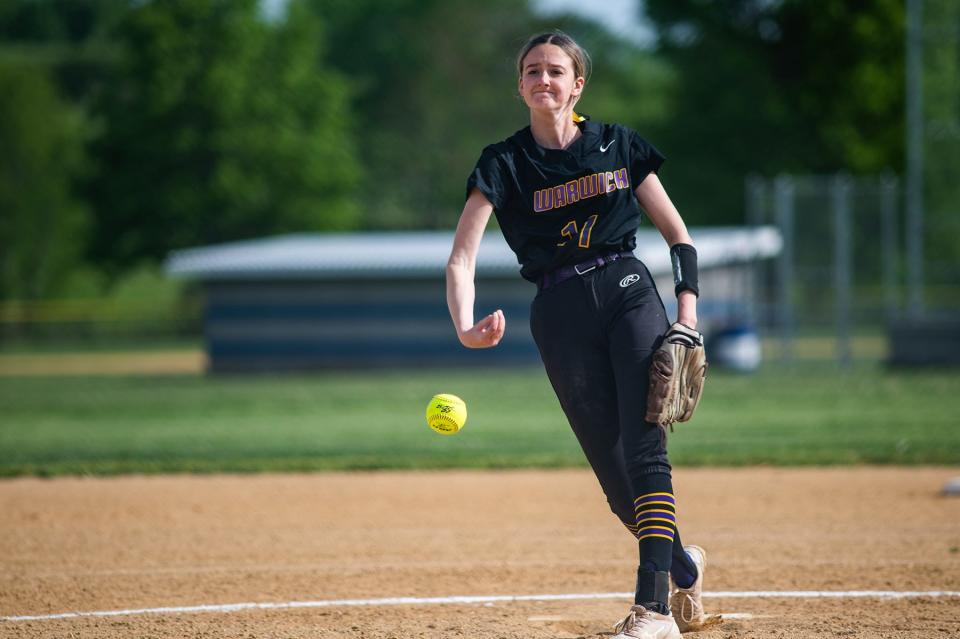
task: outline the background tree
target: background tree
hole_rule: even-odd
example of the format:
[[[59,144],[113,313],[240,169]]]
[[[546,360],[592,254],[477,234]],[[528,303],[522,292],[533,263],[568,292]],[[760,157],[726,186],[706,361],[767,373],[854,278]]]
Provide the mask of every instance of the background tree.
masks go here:
[[[68,275],[81,259],[89,213],[76,195],[75,183],[82,170],[87,129],[81,113],[71,108],[61,100],[42,68],[12,67],[0,62],[0,170],[0,298],[36,299],[61,292]]]
[[[127,9],[128,0],[8,0],[0,4],[0,148],[4,149],[0,157],[0,298],[31,299],[70,294],[77,274],[85,269],[83,261],[91,214],[77,182],[90,176],[86,146],[92,134],[88,98],[115,59],[107,34],[110,28]]]
[[[684,213],[693,223],[742,223],[743,177],[750,172],[772,175],[782,171],[875,173],[887,169],[899,170],[903,167],[904,3],[894,0],[859,3],[834,0],[813,3],[800,0],[646,0],[646,11],[660,36],[657,51],[677,72],[677,90],[673,96],[674,116],[658,134],[668,154],[682,158],[682,164],[668,181]]]
[[[924,233],[927,283],[936,287],[930,300],[935,303],[951,294],[955,300],[958,295],[956,285],[960,255],[960,181],[957,177],[960,164],[960,4],[951,0],[927,0],[924,6],[923,63],[923,117],[925,121],[923,138],[925,226]]]
[[[139,261],[158,262],[173,248],[293,231],[349,229],[452,228],[462,205],[464,180],[484,146],[528,124],[527,112],[517,95],[513,55],[532,32],[559,26],[583,43],[594,57],[595,70],[579,108],[599,120],[622,122],[638,130],[669,157],[661,177],[691,224],[742,223],[744,175],[754,173],[900,170],[903,162],[903,6],[898,0],[864,3],[749,0],[649,0],[644,4],[659,36],[656,50],[644,50],[613,36],[594,23],[572,16],[538,16],[527,3],[504,0],[291,0],[278,16],[264,17],[259,0],[10,0],[0,5],[0,63],[11,69],[38,68],[69,117],[96,124],[85,168],[87,187],[82,196],[94,218],[90,235],[73,234],[95,264],[116,273]],[[56,179],[69,191],[78,166]],[[7,108],[31,110],[23,100]]]
[[[6,0],[0,4],[0,59],[12,66],[24,65],[43,68],[56,85],[58,93],[68,100],[77,103],[84,103],[105,76],[107,69],[117,62],[119,51],[114,45],[114,28],[130,8],[130,0]]]
[[[345,82],[322,65],[323,36],[318,19],[295,1],[290,4],[286,18],[275,24],[265,21],[255,0],[173,0],[137,5],[119,26],[124,60],[98,106],[105,130],[94,146],[99,171],[89,190],[96,213],[91,255],[101,264],[118,268],[145,259],[162,259],[170,249],[293,231],[335,230],[355,227],[356,213],[353,197],[359,173],[354,159]]]
[[[533,20],[525,4],[499,0],[477,4],[466,0],[316,0],[311,6],[330,26],[330,61],[354,83],[353,108],[364,125],[357,133],[361,158],[368,177],[363,194],[364,210],[363,226],[367,228],[414,228],[450,226],[462,203],[465,178],[484,145],[512,133],[518,120],[511,116],[511,96],[515,94],[510,54]]]

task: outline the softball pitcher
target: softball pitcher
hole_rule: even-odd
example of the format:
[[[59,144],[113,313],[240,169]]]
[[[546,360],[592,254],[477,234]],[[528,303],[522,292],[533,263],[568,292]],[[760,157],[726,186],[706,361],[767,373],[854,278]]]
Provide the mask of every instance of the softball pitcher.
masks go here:
[[[623,126],[597,123],[573,110],[588,77],[588,55],[574,40],[559,31],[532,36],[517,55],[518,91],[529,108],[531,124],[505,140],[486,147],[467,181],[466,198],[447,268],[447,302],[461,344],[472,349],[497,346],[507,326],[501,309],[474,322],[474,272],[479,243],[491,214],[495,214],[505,238],[519,259],[522,276],[538,286],[531,308],[531,328],[551,384],[614,513],[640,542],[634,607],[616,627],[616,638],[678,639],[681,631],[695,630],[716,619],[705,616],[701,600],[705,553],[699,546],[682,546],[678,528],[665,429],[648,415],[651,361],[660,344],[697,342],[697,254],[684,223],[656,175],[664,156],[635,132]],[[679,323],[671,325],[647,267],[633,256],[640,217],[639,205],[663,236],[673,259]]]

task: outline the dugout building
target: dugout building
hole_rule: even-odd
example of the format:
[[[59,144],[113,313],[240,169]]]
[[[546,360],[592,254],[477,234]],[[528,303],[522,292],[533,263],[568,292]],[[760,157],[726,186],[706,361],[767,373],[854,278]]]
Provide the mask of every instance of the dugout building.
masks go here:
[[[497,231],[485,234],[477,261],[477,318],[502,307],[507,319],[507,332],[496,349],[468,350],[460,346],[447,311],[445,296],[445,268],[453,237],[452,231],[425,232],[292,235],[181,250],[171,254],[164,265],[168,275],[200,282],[205,293],[204,338],[209,370],[216,373],[286,371],[349,367],[536,364],[540,361],[528,325],[530,303],[536,287],[520,277],[516,258]],[[776,256],[781,249],[781,237],[775,228],[691,228],[698,248],[702,296],[698,308],[704,333],[750,318],[757,301],[757,262]],[[669,314],[676,316],[669,253],[658,231],[640,230],[636,254],[653,273]]]

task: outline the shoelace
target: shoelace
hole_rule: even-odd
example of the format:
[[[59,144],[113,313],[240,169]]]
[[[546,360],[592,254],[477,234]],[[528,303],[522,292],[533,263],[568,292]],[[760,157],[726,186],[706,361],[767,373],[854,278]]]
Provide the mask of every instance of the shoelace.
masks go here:
[[[627,633],[633,629],[638,628],[644,625],[650,620],[645,609],[639,606],[630,610],[630,613],[621,621],[614,626],[614,630],[615,634]]]
[[[690,624],[702,614],[702,604],[700,604],[688,593],[684,592],[680,612],[680,616],[683,621]],[[689,604],[690,613],[688,617],[687,613],[688,605]]]

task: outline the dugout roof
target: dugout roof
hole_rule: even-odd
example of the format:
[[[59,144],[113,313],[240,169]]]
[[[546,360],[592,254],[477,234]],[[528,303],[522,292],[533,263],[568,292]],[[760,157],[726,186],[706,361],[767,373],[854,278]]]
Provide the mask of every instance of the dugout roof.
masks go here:
[[[165,263],[166,272],[171,276],[207,281],[215,280],[328,279],[407,279],[442,278],[452,243],[453,231],[417,232],[297,234],[172,251]],[[775,227],[701,227],[689,229],[698,249],[698,262],[701,270],[773,257],[781,251],[781,236]],[[520,269],[517,260],[499,232],[492,228],[483,238],[478,256],[477,277],[515,277]],[[671,270],[669,255],[662,238],[656,230],[641,229],[638,233],[636,255],[643,261],[654,276],[669,274]]]

